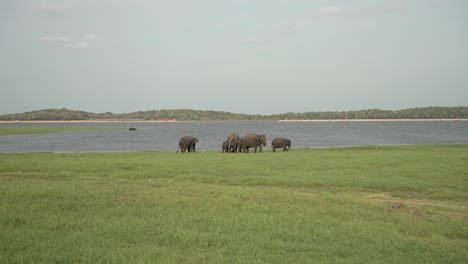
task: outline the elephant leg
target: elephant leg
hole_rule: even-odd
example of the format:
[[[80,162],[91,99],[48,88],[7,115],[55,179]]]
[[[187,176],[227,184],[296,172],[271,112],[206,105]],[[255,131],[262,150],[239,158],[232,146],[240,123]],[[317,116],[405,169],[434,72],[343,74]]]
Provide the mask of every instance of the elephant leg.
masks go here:
[[[272,147],[272,151],[275,152],[276,152],[276,148],[274,147]]]

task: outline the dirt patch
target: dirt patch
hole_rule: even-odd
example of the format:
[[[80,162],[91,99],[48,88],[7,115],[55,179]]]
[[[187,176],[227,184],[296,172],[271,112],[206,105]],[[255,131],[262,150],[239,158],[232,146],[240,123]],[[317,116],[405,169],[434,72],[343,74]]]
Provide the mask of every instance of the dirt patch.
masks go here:
[[[421,212],[419,208],[417,207],[411,207],[409,211],[411,215],[416,216],[420,216],[421,214]]]
[[[401,202],[391,202],[390,205],[391,208],[394,209],[403,209],[407,206]]]
[[[442,217],[450,217],[464,219],[468,219],[468,212],[466,202],[436,200],[429,198],[425,198],[426,196],[413,193],[409,194],[410,198],[395,198],[389,193],[384,192],[382,193],[363,193],[363,197],[365,197],[366,201],[377,204],[382,203],[388,204],[387,211],[390,212],[401,212],[406,211],[411,215],[416,217],[419,216],[427,216],[433,219],[438,219]]]

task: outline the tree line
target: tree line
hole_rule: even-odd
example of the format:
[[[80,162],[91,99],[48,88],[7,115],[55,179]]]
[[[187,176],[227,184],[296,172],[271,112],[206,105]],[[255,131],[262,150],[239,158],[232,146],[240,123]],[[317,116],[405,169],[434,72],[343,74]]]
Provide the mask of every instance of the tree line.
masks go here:
[[[161,120],[165,121],[174,120],[182,121],[199,120],[322,120],[345,119],[468,119],[468,107],[462,106],[456,107],[421,107],[399,110],[390,110],[372,109],[352,111],[301,112],[303,113],[290,112],[279,114],[267,115],[234,113],[222,111],[193,110],[189,109],[137,111],[129,113],[115,114],[110,112],[100,113],[95,113],[77,110],[61,109],[47,109],[20,113],[0,115],[0,120],[5,121],[60,121],[83,120]]]

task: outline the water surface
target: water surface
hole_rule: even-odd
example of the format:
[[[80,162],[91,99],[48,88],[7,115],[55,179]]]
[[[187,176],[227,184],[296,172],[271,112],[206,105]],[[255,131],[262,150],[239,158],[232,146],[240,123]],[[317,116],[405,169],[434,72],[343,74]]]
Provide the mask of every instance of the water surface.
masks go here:
[[[119,130],[64,132],[28,135],[18,135],[0,136],[0,152],[91,152],[114,151],[176,151],[179,139],[187,135],[198,137],[197,151],[210,150],[221,150],[221,144],[229,133],[235,132],[242,136],[248,133],[260,133],[266,135],[269,149],[271,141],[276,137],[285,137],[292,140],[292,148],[314,148],[348,146],[373,145],[432,144],[468,144],[468,126],[466,121],[452,120],[454,121],[367,121],[299,122],[259,121],[205,121],[183,122],[115,122],[81,123],[60,122],[48,123],[2,123],[0,127],[31,126],[87,126],[124,128]],[[129,131],[128,127],[135,127],[137,131]]]

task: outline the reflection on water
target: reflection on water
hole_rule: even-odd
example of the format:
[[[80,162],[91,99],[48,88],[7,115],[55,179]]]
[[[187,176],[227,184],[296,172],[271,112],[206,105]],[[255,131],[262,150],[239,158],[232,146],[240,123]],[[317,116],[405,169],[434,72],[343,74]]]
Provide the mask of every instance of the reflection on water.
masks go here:
[[[153,150],[176,151],[179,138],[190,135],[198,138],[197,151],[210,150],[221,150],[221,145],[227,135],[232,132],[237,132],[241,136],[248,133],[257,133],[266,134],[268,143],[266,148],[269,148],[271,140],[277,137],[285,137],[292,140],[292,148],[306,148],[369,145],[433,144],[468,144],[468,127],[466,121],[454,121],[376,121],[372,122],[364,121],[301,122],[255,121],[207,121],[185,122],[119,122],[97,123],[0,123],[0,127],[29,126],[86,126],[126,128],[121,130],[67,132],[27,135],[0,136],[0,152],[88,152],[111,151],[136,151]],[[128,127],[135,127],[137,131],[129,131]]]

